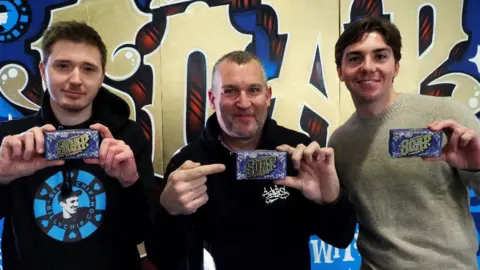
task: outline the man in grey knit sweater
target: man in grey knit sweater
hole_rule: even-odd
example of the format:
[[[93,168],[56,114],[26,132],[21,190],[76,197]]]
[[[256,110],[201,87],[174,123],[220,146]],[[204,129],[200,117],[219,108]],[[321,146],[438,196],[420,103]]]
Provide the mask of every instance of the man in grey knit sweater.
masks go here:
[[[452,99],[411,94],[397,93],[393,87],[393,81],[399,71],[399,62],[401,58],[401,37],[397,28],[389,21],[376,18],[363,18],[349,26],[342,34],[336,44],[335,53],[338,75],[350,92],[357,111],[330,137],[329,144],[335,151],[335,164],[341,182],[347,189],[355,207],[360,228],[357,244],[362,260],[362,269],[478,269],[476,255],[478,247],[474,222],[469,209],[469,186],[477,190],[480,182],[480,175],[473,170],[480,162],[464,148],[470,140],[477,140],[475,133],[480,132],[480,123],[469,109]],[[390,158],[388,143],[390,129],[426,127],[444,130],[450,143],[445,147],[442,159],[431,162],[417,158]]]

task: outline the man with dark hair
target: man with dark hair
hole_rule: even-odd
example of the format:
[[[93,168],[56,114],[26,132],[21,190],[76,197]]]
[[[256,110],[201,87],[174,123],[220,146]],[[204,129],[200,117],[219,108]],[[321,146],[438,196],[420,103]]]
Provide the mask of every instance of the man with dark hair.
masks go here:
[[[221,58],[215,65],[212,76],[212,88],[208,94],[211,106],[216,111],[207,121],[206,127],[199,138],[183,148],[169,161],[162,185],[160,200],[161,211],[157,215],[158,227],[145,243],[149,259],[160,269],[176,270],[181,269],[197,270],[202,268],[203,248],[211,254],[217,270],[253,269],[304,270],[310,269],[309,237],[314,234],[335,247],[346,248],[352,241],[356,224],[353,211],[345,193],[340,187],[333,163],[334,157],[332,149],[321,147],[304,134],[277,125],[276,121],[267,116],[267,110],[270,105],[272,90],[267,84],[265,72],[259,59],[254,55],[245,51],[234,51]],[[246,150],[252,151],[261,149],[287,152],[287,178],[275,181],[261,180],[236,180],[236,157]]]
[[[40,64],[41,75],[48,89],[44,93],[40,110],[33,115],[0,124],[0,217],[5,218],[2,245],[3,269],[99,269],[141,269],[140,258],[136,245],[142,242],[151,223],[150,213],[154,182],[153,169],[151,161],[151,147],[140,126],[130,119],[130,110],[127,103],[101,86],[105,75],[106,57],[106,48],[101,38],[93,28],[82,22],[68,21],[55,23],[44,33],[42,47],[43,59]],[[45,154],[45,131],[64,131],[83,129],[98,130],[102,138],[98,158],[85,159],[47,160]]]
[[[356,23],[352,23],[342,34],[337,41],[335,47],[335,60],[337,67],[341,67],[344,53],[348,46],[352,44],[360,41],[365,38],[365,34],[375,32],[380,34],[384,39],[385,44],[389,46],[391,49],[395,62],[398,63],[401,59],[402,40],[401,35],[397,27],[389,21],[385,19],[374,17],[367,17],[362,19],[361,19]]]
[[[74,217],[77,212],[79,204],[79,197],[82,193],[81,189],[76,191],[72,191],[68,196],[64,196],[64,195],[60,193],[58,198],[60,206],[62,207],[63,211],[62,210],[62,215],[63,219],[69,219],[73,217]]]
[[[88,218],[91,208],[84,206],[80,207],[81,196],[84,192],[81,190],[73,190],[68,195],[64,195],[61,191],[58,195],[58,202],[61,209],[58,214],[54,215],[52,218],[52,220],[56,226],[63,229],[67,231],[78,231],[79,225],[83,222],[87,222],[91,219]]]
[[[349,192],[356,211],[360,229],[357,244],[362,260],[362,269],[478,269],[476,254],[478,247],[474,223],[470,213],[468,186],[479,187],[480,175],[469,170],[469,164],[455,161],[465,161],[464,156],[457,155],[459,146],[472,139],[473,133],[436,122],[450,119],[478,132],[480,128],[478,120],[470,110],[460,103],[451,99],[395,92],[393,82],[399,71],[402,45],[400,32],[390,21],[368,16],[353,23],[340,36],[335,47],[335,53],[338,75],[350,92],[356,109],[352,116],[334,132],[329,141],[336,154],[335,165],[340,180]],[[428,162],[412,158],[392,158],[389,153],[389,133],[391,129],[408,129],[413,128],[429,128],[433,130],[444,130],[449,141],[444,149],[444,162]]]
[[[46,30],[42,38],[42,45],[43,63],[47,63],[52,51],[53,47],[57,41],[66,40],[75,43],[84,43],[96,47],[100,55],[100,60],[102,71],[105,71],[107,56],[107,49],[100,36],[95,30],[83,22],[71,21],[64,21],[53,26]]]

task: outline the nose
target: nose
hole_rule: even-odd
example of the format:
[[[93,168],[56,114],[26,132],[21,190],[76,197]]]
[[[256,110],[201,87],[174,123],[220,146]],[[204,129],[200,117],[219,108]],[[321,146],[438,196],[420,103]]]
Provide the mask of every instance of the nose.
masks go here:
[[[375,71],[376,67],[376,64],[374,60],[370,57],[366,57],[363,64],[362,69],[365,72],[371,72]]]
[[[240,91],[240,94],[237,103],[237,107],[239,107],[241,109],[248,109],[251,105],[251,101],[246,92],[247,91]]]
[[[70,78],[70,83],[76,85],[78,85],[82,83],[81,73],[79,69],[78,68],[74,68],[72,72]]]

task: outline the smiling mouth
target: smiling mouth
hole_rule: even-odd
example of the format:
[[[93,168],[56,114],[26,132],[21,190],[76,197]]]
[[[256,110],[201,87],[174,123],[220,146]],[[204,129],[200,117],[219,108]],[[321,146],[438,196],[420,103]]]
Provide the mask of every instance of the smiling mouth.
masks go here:
[[[379,80],[359,80],[361,81],[357,81],[357,83],[364,84],[368,84],[375,83],[379,82]]]

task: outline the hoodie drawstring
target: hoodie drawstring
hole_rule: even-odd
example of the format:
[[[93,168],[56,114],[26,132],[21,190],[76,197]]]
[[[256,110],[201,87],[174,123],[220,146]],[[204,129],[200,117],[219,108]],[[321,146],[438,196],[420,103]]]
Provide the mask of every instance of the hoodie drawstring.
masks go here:
[[[64,198],[66,198],[71,194],[72,190],[72,183],[71,170],[68,162],[66,160],[65,164],[65,168],[62,172],[63,177],[63,181],[61,189],[61,193]]]
[[[72,181],[70,165],[68,160],[65,160],[64,169],[62,170],[63,182],[61,188],[61,193],[64,198],[66,198],[71,194],[72,190]],[[65,129],[61,125],[57,127],[57,130],[61,130]]]
[[[63,181],[61,189],[62,194],[64,198],[67,198],[72,192],[72,174],[70,168],[71,167],[67,165],[67,162],[65,162],[65,167],[67,167],[63,170],[62,171],[63,177]]]

